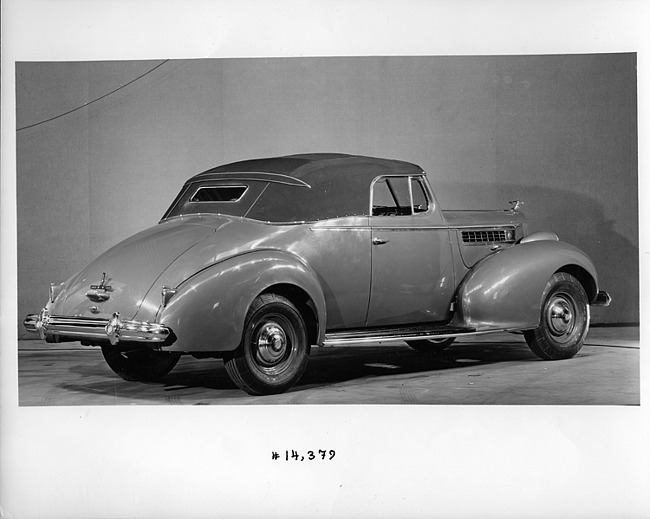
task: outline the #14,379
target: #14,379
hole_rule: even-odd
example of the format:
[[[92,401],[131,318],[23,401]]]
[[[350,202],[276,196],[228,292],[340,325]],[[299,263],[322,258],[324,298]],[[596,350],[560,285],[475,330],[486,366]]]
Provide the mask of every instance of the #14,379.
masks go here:
[[[336,453],[334,449],[326,450],[322,450],[320,449],[316,451],[309,450],[305,455],[297,451],[292,449],[291,451],[285,450],[285,461],[293,460],[296,461],[303,461],[307,460],[309,461],[317,459],[324,460],[331,460],[335,457]],[[272,453],[272,459],[276,460],[280,459],[280,454],[274,451]]]

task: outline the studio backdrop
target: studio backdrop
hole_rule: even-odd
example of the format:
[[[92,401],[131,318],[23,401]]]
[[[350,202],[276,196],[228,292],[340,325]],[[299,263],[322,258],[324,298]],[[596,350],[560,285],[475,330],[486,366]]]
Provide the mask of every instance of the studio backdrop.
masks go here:
[[[594,55],[441,57],[359,57],[18,63],[16,68],[17,112],[18,316],[40,311],[46,300],[50,282],[63,282],[110,246],[147,227],[156,224],[188,177],[217,165],[238,160],[308,152],[338,152],[400,159],[420,165],[427,173],[443,209],[506,209],[510,200],[523,200],[531,230],[553,230],[564,240],[584,250],[595,261],[602,287],[614,297],[610,308],[592,310],[593,323],[635,323],[639,322],[636,78],[635,54]],[[19,322],[19,338],[29,337]]]

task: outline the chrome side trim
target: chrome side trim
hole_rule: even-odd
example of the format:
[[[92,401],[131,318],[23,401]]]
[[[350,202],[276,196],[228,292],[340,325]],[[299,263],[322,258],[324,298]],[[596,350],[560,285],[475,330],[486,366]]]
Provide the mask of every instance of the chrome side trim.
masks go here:
[[[309,231],[320,231],[324,230],[331,231],[369,231],[372,229],[367,226],[352,226],[348,227],[344,226],[323,226],[319,227],[310,227]]]
[[[474,229],[497,230],[511,230],[515,231],[520,226],[516,226],[509,224],[507,224],[501,227],[489,226],[469,226],[465,227],[441,225],[437,226],[384,226],[380,227],[360,226],[334,226],[330,227],[326,226],[314,227],[310,230],[347,230],[370,229],[377,231],[430,231],[439,230],[458,231],[462,229]]]
[[[122,340],[127,341],[154,343],[164,342],[172,335],[172,331],[169,327],[156,323],[126,320],[122,320],[117,312],[113,314],[112,319],[68,316],[60,316],[50,315],[45,308],[38,314],[31,314],[26,317],[23,323],[28,332],[38,332],[43,340],[48,336],[58,336],[71,337],[79,339],[102,339],[107,340],[114,345]]]
[[[407,227],[393,227],[386,226],[382,227],[375,227],[371,228],[375,231],[382,232],[390,231],[393,232],[398,231],[396,232],[412,231],[416,232],[423,231],[448,230],[448,227],[440,226],[429,226],[425,227],[423,226],[413,227],[415,226]]]
[[[492,229],[517,228],[521,227],[523,225],[520,223],[504,223],[499,225],[489,224],[484,224],[468,225],[470,224],[462,225],[450,225],[449,228],[450,230],[479,229],[484,229],[488,230]]]

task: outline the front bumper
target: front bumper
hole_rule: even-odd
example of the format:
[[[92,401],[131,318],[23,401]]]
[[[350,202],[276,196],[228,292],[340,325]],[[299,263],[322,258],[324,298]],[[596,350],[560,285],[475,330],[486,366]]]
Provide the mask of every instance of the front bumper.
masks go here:
[[[38,333],[44,341],[47,337],[68,337],[78,340],[90,340],[94,339],[107,340],[114,346],[121,341],[131,341],[149,343],[160,343],[170,340],[173,334],[170,328],[161,324],[127,320],[122,320],[117,312],[113,314],[112,319],[106,319],[82,317],[58,316],[51,315],[44,309],[38,314],[29,314],[24,321],[24,325],[27,331]]]

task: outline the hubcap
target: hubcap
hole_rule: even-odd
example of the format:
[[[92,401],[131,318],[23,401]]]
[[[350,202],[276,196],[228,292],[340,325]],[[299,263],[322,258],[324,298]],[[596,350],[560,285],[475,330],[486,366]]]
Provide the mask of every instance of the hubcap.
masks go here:
[[[268,321],[261,326],[257,331],[255,343],[259,360],[265,365],[272,366],[283,360],[287,353],[289,342],[286,334],[283,328],[277,323],[273,321]]]
[[[549,331],[556,337],[564,337],[568,336],[573,332],[575,327],[574,310],[574,305],[572,300],[567,296],[563,294],[558,294],[548,303],[546,318]]]

